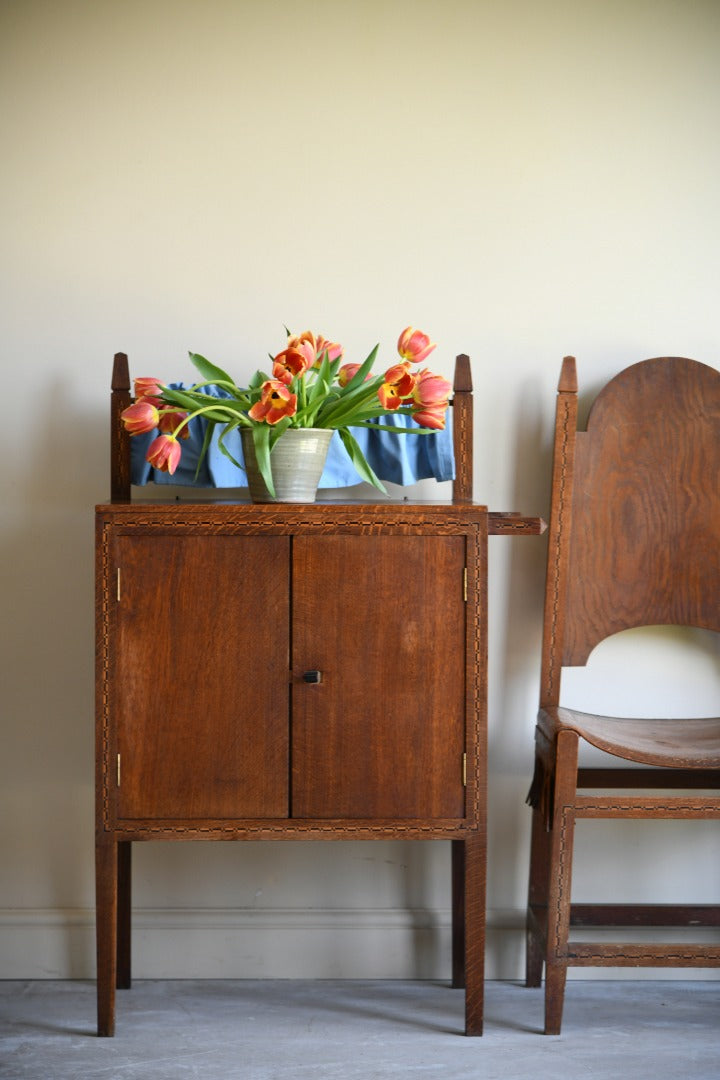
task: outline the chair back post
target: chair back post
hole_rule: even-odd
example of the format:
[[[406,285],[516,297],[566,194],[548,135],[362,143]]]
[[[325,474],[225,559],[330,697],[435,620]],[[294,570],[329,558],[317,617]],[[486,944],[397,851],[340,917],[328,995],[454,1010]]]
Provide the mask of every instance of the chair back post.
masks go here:
[[[456,357],[453,388],[453,446],[455,461],[455,478],[453,482],[453,503],[464,504],[473,502],[473,389],[469,355],[461,354]]]
[[[549,523],[540,698],[541,708],[559,704],[564,629],[565,591],[569,551],[570,519],[572,512],[574,469],[577,428],[577,393],[578,387],[575,357],[566,356],[563,361],[558,387],[556,410],[550,519]]]
[[[129,501],[131,497],[130,454],[130,437],[121,421],[121,414],[131,403],[129,368],[127,355],[123,353],[115,353],[111,386],[111,490],[110,494],[111,502]]]

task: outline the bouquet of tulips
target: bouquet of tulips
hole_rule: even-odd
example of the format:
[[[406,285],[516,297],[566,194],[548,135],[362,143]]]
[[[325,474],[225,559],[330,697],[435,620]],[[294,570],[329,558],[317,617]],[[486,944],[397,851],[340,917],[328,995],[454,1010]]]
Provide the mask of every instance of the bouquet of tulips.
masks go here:
[[[122,421],[131,435],[160,430],[147,451],[147,460],[158,470],[174,473],[182,455],[180,440],[187,437],[189,420],[201,415],[207,422],[200,462],[207,452],[214,428],[221,425],[217,446],[237,465],[225,442],[227,434],[240,428],[251,428],[258,466],[270,493],[275,494],[272,477],[271,450],[288,427],[336,429],[359,475],[382,491],[386,490],[368,463],[349,427],[384,428],[398,434],[423,433],[444,428],[451,384],[427,368],[411,371],[412,364],[421,364],[435,347],[427,334],[408,326],[398,338],[400,360],[381,374],[373,376],[372,369],[378,350],[377,345],[362,364],[343,362],[343,347],[309,331],[288,337],[285,349],[271,357],[271,375],[258,369],[245,388],[239,388],[227,373],[198,354],[191,353],[189,357],[203,379],[188,389],[174,389],[153,378],[145,377],[134,380],[135,402],[122,413]],[[389,414],[409,415],[417,426],[401,428],[380,423]],[[210,398],[201,389],[216,386],[224,396]]]

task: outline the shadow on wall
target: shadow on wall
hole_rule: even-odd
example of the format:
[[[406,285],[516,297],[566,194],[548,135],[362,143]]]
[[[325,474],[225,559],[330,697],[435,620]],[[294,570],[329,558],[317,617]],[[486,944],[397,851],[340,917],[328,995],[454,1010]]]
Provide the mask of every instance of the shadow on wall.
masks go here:
[[[533,769],[533,733],[537,709],[542,637],[542,620],[547,534],[541,536],[490,538],[491,587],[503,611],[495,611],[491,620],[501,630],[490,644],[489,723],[489,851],[493,872],[489,904],[504,906],[525,895],[530,818],[524,801]],[[548,378],[544,375],[530,378],[522,387],[511,423],[514,434],[512,470],[512,509],[548,520],[552,461],[553,392],[548,393]]]
[[[499,679],[493,688],[495,711],[490,727],[490,746],[492,759],[503,772],[515,772],[532,763],[532,746],[526,753],[525,740],[528,732],[532,734],[537,706],[537,686],[539,682],[545,564],[547,547],[547,532],[541,536],[490,539],[490,545],[502,543],[506,557],[505,580],[502,590],[506,597],[503,610],[504,634],[501,641],[495,643],[499,666]],[[555,402],[546,400],[546,381],[534,378],[522,388],[512,426],[515,431],[512,508],[548,520],[552,461],[552,411]],[[529,683],[529,674],[536,676]]]
[[[2,563],[5,569],[0,654],[2,658],[3,716],[2,787],[5,799],[1,908],[62,908],[92,905],[93,892],[93,656],[93,505],[108,492],[107,423],[79,408],[67,383],[58,378],[33,405],[32,428],[5,461],[12,461],[11,496],[3,516]]]

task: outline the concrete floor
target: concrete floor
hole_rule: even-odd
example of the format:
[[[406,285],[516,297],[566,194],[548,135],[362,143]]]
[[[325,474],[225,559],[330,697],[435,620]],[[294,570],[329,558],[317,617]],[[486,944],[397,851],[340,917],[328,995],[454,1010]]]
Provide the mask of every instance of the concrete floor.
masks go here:
[[[92,982],[0,982],[0,1077],[4,1080],[276,1080],[371,1080],[403,1077],[439,1080],[663,1080],[717,1080],[720,1075],[720,985],[716,982],[642,982],[572,981],[568,987],[562,1036],[542,1036],[542,993],[513,983],[495,982],[486,985],[486,1029],[483,1038],[463,1037],[463,993],[439,983],[379,981],[186,981],[138,981],[131,991],[119,991],[115,1039],[95,1038],[95,988]]]

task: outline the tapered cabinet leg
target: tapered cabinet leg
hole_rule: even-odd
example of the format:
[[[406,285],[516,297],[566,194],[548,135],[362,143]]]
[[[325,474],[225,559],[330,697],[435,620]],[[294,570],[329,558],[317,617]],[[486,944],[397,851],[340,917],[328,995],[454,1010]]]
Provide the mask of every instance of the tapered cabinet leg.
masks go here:
[[[118,866],[117,843],[101,834],[96,841],[96,937],[97,959],[97,1015],[99,1036],[113,1036],[115,1027],[115,997],[117,962],[117,900]]]
[[[461,842],[464,849],[464,890],[465,938],[465,1034],[469,1036],[480,1036],[483,1030],[485,934],[486,854],[486,832],[482,829]]]
[[[451,841],[452,877],[452,988],[465,988],[465,862],[464,841],[460,840]]]
[[[132,842],[122,841],[117,844],[118,864],[117,934],[117,971],[116,984],[118,989],[129,989],[131,985],[131,911],[132,879]]]

